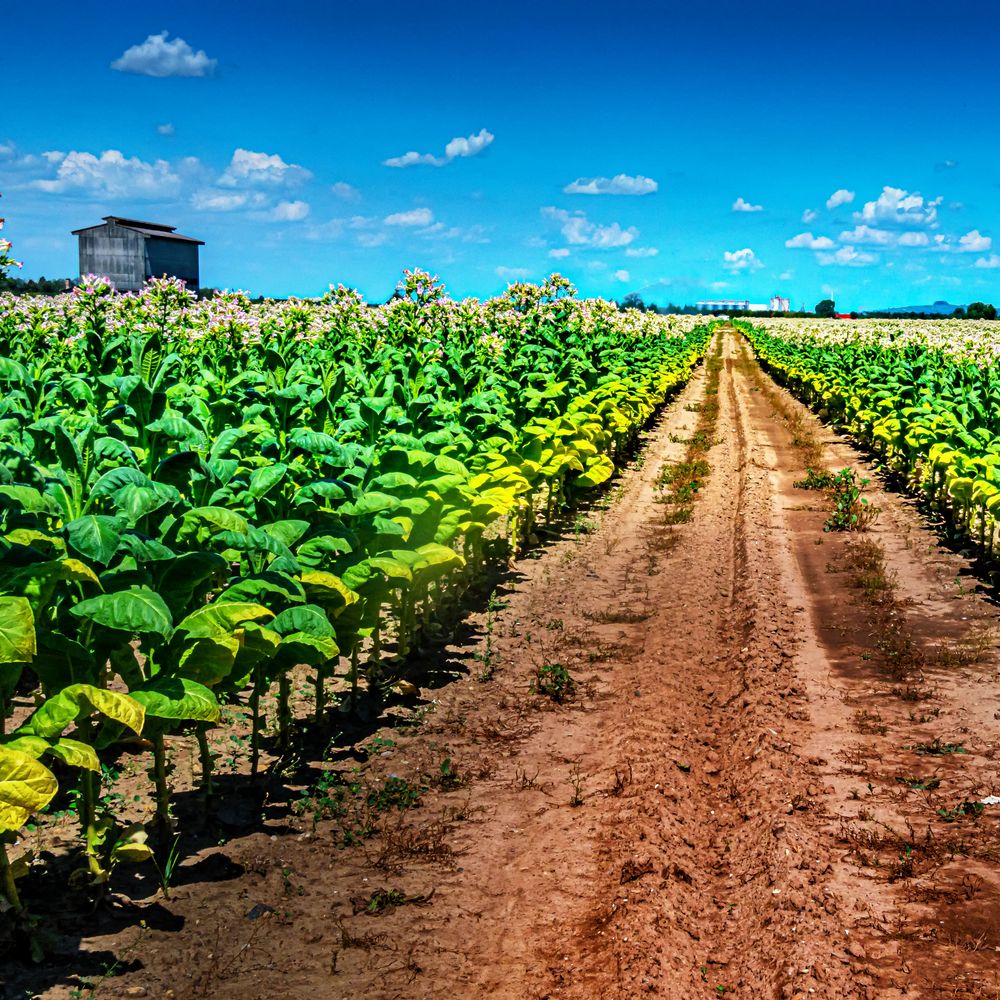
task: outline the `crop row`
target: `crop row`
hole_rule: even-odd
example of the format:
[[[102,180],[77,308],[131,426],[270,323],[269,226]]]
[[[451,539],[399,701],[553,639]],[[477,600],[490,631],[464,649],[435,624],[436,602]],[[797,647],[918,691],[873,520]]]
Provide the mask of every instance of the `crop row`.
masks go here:
[[[373,308],[344,288],[316,301],[251,303],[237,292],[199,303],[173,280],[152,281],[141,295],[117,295],[96,278],[58,300],[0,300],[0,721],[0,836],[0,884],[8,906],[20,910],[16,881],[32,860],[7,854],[26,821],[53,802],[61,781],[77,788],[83,862],[73,884],[98,892],[117,863],[150,858],[146,828],[117,822],[97,793],[101,759],[140,735],[152,756],[156,843],[169,846],[173,826],[166,742],[177,732],[194,731],[200,750],[203,788],[210,790],[212,763],[207,737],[225,702],[249,706],[252,772],[257,772],[265,723],[273,726],[279,751],[293,738],[290,672],[303,665],[311,669],[315,720],[322,725],[330,700],[391,684],[433,616],[456,606],[489,559],[513,557],[529,543],[536,518],[552,518],[613,475],[657,407],[687,380],[705,350],[710,328],[618,311],[609,303],[579,300],[558,275],[540,287],[517,285],[488,303],[452,301],[432,276],[413,271],[390,304]],[[264,701],[274,692],[275,718],[265,719]]]
[[[972,536],[985,551],[994,551],[1000,514],[1000,373],[991,361],[1000,349],[1000,324],[952,321],[947,325],[952,335],[944,338],[937,324],[900,323],[894,331],[884,321],[857,326],[835,321],[826,323],[786,321],[741,326],[766,369],[823,417],[847,429],[880,457],[888,470],[902,478],[909,489],[921,496],[957,531]]]

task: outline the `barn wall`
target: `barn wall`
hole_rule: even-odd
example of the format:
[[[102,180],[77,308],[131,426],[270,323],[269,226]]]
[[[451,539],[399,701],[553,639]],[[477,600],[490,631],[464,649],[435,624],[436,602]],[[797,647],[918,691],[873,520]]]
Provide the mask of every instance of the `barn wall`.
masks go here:
[[[139,234],[113,224],[109,224],[79,233],[79,258],[81,275],[92,274],[107,276],[119,291],[139,290],[145,281],[143,237]]]
[[[199,285],[199,262],[198,245],[194,243],[149,237],[146,241],[145,275],[149,277],[158,277],[164,274],[180,278],[186,281],[189,287],[196,289]]]

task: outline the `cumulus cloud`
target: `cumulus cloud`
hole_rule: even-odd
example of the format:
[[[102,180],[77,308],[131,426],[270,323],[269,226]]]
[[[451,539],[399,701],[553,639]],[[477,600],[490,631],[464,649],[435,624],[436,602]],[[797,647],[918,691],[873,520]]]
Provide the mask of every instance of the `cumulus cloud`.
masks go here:
[[[805,224],[813,223],[818,216],[818,211],[808,208],[802,213],[801,221]]]
[[[846,189],[838,189],[826,200],[826,206],[828,210],[832,210],[842,205],[852,203],[855,197],[855,193]]]
[[[982,257],[976,260],[975,267],[981,269],[995,269],[1000,268],[1000,254],[992,253],[987,257]]]
[[[582,211],[571,212],[553,207],[546,207],[541,210],[543,217],[551,219],[559,223],[561,233],[569,244],[600,249],[605,249],[630,245],[639,234],[639,230],[633,226],[624,229],[617,223],[602,225],[591,222]]]
[[[630,282],[630,275],[628,271],[624,269],[619,269],[614,272],[612,276],[616,281],[623,282]]]
[[[348,183],[341,181],[331,185],[331,192],[338,198],[345,201],[356,201],[360,199],[360,193],[355,187]]]
[[[383,161],[384,166],[395,168],[404,168],[421,164],[441,167],[456,159],[476,156],[493,143],[495,136],[484,127],[480,132],[466,137],[456,137],[447,142],[443,156],[437,156],[433,154],[410,151],[400,156],[392,157]]]
[[[835,245],[834,241],[829,238],[824,236],[816,237],[810,232],[803,232],[785,241],[785,246],[789,248],[799,248],[815,250],[823,250],[832,249]]]
[[[169,137],[174,136],[176,131],[175,126],[171,123],[162,123],[157,126],[157,130],[158,134]]]
[[[930,241],[928,236],[925,232],[919,231],[908,231],[899,235],[897,242],[897,246],[910,247],[923,247],[928,245]]]
[[[657,247],[628,247],[625,251],[626,256],[636,258],[645,258],[658,256],[659,251]]]
[[[213,73],[217,65],[217,60],[208,56],[203,49],[195,52],[187,42],[179,37],[168,41],[168,32],[165,30],[158,34],[152,34],[142,43],[131,47],[111,63],[111,68],[118,71],[160,78],[171,77],[206,77]]]
[[[564,187],[563,192],[569,194],[596,195],[616,195],[639,196],[655,193],[658,189],[658,182],[650,178],[640,175],[633,176],[620,174],[613,177],[578,178]]]
[[[855,222],[870,223],[874,222],[912,228],[932,228],[937,225],[937,208],[942,202],[944,198],[926,199],[918,192],[912,192],[885,185],[878,199],[865,203],[861,211],[853,213]]]
[[[244,193],[219,192],[210,190],[197,191],[191,198],[192,207],[200,211],[232,211],[247,205],[248,195]]]
[[[571,252],[568,248],[554,248],[549,251],[548,256],[551,258],[559,259],[568,257]]]
[[[410,227],[415,226],[429,226],[433,221],[433,215],[430,209],[425,207],[414,209],[409,211],[390,214],[383,220],[386,225]]]
[[[758,204],[757,205],[749,203],[740,195],[733,204],[731,210],[737,213],[753,213],[763,211],[763,206]]]
[[[751,248],[744,248],[736,251],[725,251],[723,257],[723,267],[734,272],[748,270],[758,270],[764,266]]]
[[[31,186],[49,193],[65,193],[78,192],[112,198],[132,197],[145,198],[175,196],[181,187],[181,178],[166,160],[144,161],[136,157],[126,157],[118,150],[111,149],[102,152],[99,156],[88,152],[74,151],[67,153],[52,151],[42,155],[50,166],[58,164],[55,177],[35,180]]]
[[[311,178],[311,173],[303,167],[285,162],[280,155],[252,151],[238,147],[234,152],[230,163],[218,180],[218,184],[225,187],[237,187],[245,185],[281,186],[301,183]]]
[[[868,252],[858,251],[854,246],[845,246],[832,253],[818,253],[816,259],[822,266],[862,266],[876,262],[878,259],[876,255]]]
[[[494,272],[501,278],[513,280],[522,280],[528,278],[531,274],[531,270],[524,268],[511,267],[503,266],[497,266]]]
[[[990,250],[992,246],[992,239],[981,234],[978,229],[974,229],[959,238],[958,243],[958,248],[959,252],[974,252],[981,253]]]
[[[842,243],[849,244],[866,244],[884,246],[892,245],[895,241],[895,234],[887,230],[874,228],[860,223],[853,230],[842,232],[839,237]]]
[[[309,204],[301,200],[293,201],[279,201],[268,214],[268,218],[273,221],[287,222],[300,221],[306,218],[311,210]]]

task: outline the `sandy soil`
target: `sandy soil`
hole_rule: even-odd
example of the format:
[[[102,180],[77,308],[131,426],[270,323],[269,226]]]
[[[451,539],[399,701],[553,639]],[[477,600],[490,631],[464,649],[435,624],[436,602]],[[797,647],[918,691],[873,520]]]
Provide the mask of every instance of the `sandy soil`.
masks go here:
[[[424,696],[409,726],[379,730],[369,753],[328,763],[377,791],[391,775],[424,788],[418,805],[378,812],[376,833],[352,848],[338,846],[358,815],[312,821],[272,795],[257,830],[199,850],[179,867],[169,900],[149,889],[136,914],[94,916],[82,938],[64,921],[63,953],[44,968],[11,975],[12,996],[205,997],[527,998],[874,997],[1000,996],[1000,806],[972,807],[1000,787],[995,609],[977,591],[964,560],[942,549],[909,503],[873,485],[868,495],[883,510],[869,537],[881,544],[915,657],[904,670],[886,668],[878,628],[849,572],[851,536],[822,531],[829,509],[821,494],[794,487],[804,470],[790,431],[762,391],[761,374],[734,333],[725,333],[711,471],[687,524],[669,525],[657,481],[664,464],[681,460],[708,382],[702,370],[653,427],[640,460],[611,493],[606,509],[591,511],[498,590],[497,610],[473,616],[468,641],[441,651],[440,669],[464,665],[468,673]],[[831,467],[866,468],[859,452],[809,416]],[[535,690],[538,668],[557,663],[575,679],[574,695],[560,703]],[[99,974],[112,955],[120,961],[111,978]]]

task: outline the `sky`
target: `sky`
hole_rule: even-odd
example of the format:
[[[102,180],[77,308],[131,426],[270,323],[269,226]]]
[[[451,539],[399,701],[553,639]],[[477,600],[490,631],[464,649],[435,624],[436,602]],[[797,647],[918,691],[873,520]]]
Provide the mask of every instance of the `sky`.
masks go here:
[[[277,296],[322,294],[332,283],[358,287],[372,302],[386,299],[405,268],[419,266],[438,274],[454,296],[495,294],[516,280],[539,280],[558,270],[589,295],[619,298],[633,291],[658,304],[787,295],[796,309],[832,296],[841,311],[946,301],[1000,301],[1000,136],[995,128],[1000,89],[994,61],[1000,11],[993,2],[731,2],[461,2],[204,0],[155,6],[109,0],[88,11],[62,1],[5,7],[0,116],[0,211],[24,277],[77,277],[77,245],[70,232],[112,214],[165,223],[206,242],[200,253],[202,284]]]

